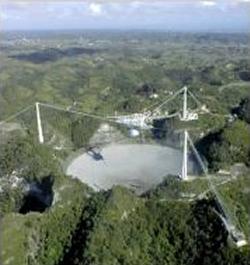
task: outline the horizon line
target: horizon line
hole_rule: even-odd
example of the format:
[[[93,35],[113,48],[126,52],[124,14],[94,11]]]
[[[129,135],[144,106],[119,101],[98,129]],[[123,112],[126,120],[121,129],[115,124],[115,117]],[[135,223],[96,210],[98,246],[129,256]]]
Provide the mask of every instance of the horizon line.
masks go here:
[[[193,30],[189,29],[185,30],[180,30],[176,29],[174,30],[159,28],[41,28],[33,29],[27,28],[7,29],[3,29],[3,27],[0,31],[0,35],[2,31],[3,32],[36,32],[49,31],[53,32],[58,31],[106,31],[128,32],[129,31],[154,32],[175,33],[211,33],[224,34],[222,33],[229,34],[250,34],[250,29],[248,30],[218,30],[209,29],[199,30]]]

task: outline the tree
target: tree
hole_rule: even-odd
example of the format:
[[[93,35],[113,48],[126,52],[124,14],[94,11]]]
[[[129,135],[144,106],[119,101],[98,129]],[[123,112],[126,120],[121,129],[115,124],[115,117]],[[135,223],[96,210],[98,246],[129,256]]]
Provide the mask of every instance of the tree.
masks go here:
[[[248,97],[243,100],[242,101],[240,105],[240,113],[239,113],[241,118],[243,119],[248,123],[250,123],[250,96]]]
[[[231,164],[240,162],[247,163],[249,155],[250,149],[250,131],[249,127],[245,122],[240,120],[236,120],[236,121],[228,125],[224,128],[216,133],[212,133],[207,136],[201,140],[198,144],[198,148],[208,161],[210,169],[217,171],[221,168],[225,168]]]
[[[59,165],[56,160],[52,152],[48,146],[40,145],[33,141],[31,134],[26,137],[19,137],[11,138],[5,145],[1,146],[0,159],[0,176],[7,176],[11,175],[15,171],[18,176],[21,176],[28,180],[39,180],[44,177],[51,176],[55,175],[59,170]]]
[[[227,143],[228,151],[231,157],[233,163],[234,162],[247,162],[247,158],[250,147],[250,132],[249,128],[245,122],[238,120],[224,129],[224,130],[221,137],[222,139],[222,144]]]

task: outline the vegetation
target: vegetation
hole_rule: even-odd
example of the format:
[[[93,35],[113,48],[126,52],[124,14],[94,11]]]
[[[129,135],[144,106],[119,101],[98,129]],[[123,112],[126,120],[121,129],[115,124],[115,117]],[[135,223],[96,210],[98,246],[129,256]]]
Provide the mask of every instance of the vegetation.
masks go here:
[[[3,259],[4,265],[9,259],[9,264],[57,264],[63,256],[63,254],[71,244],[72,233],[74,232],[76,228],[83,209],[86,204],[89,193],[88,188],[85,187],[77,181],[69,181],[65,179],[63,186],[57,186],[58,182],[55,185],[54,189],[56,196],[52,209],[42,214],[33,212],[26,215],[21,215],[16,213],[6,214],[2,220],[2,245],[4,246]]]
[[[142,199],[138,198],[130,192],[120,187],[116,187],[108,194],[104,195],[101,204],[100,201],[95,207],[96,211],[96,215],[87,220],[92,224],[86,237],[86,225],[77,230],[78,239],[81,238],[80,242],[75,239],[76,244],[72,246],[74,250],[61,264],[198,264],[227,264],[229,263],[236,264],[238,258],[241,264],[248,264],[249,251],[243,255],[239,250],[230,248],[227,239],[227,234],[219,218],[213,210],[214,200],[207,200],[197,201],[191,204],[185,202],[169,201],[161,201],[158,196],[150,199]],[[87,224],[86,219],[82,219],[82,224]],[[82,250],[77,252],[75,250],[80,248]],[[83,242],[82,235],[85,235]]]
[[[235,163],[242,163],[249,164],[250,142],[250,130],[249,125],[242,121],[237,120],[225,126],[226,127],[217,132],[209,134],[201,140],[199,144],[200,150],[206,157],[209,163],[210,168],[216,171],[220,169],[227,168]]]
[[[250,96],[242,100],[239,107],[237,108],[239,117],[244,120],[248,123],[250,123]]]
[[[29,181],[37,181],[42,179],[43,177],[56,175],[59,169],[57,160],[53,156],[52,150],[46,146],[42,146],[35,142],[29,134],[27,137],[16,137],[11,139],[5,144],[0,146],[0,177],[6,176],[10,176],[13,174],[24,178]]]
[[[0,75],[1,91],[0,102],[2,118],[32,103],[36,100],[71,105],[73,100],[80,102],[86,111],[95,111],[105,114],[111,114],[115,111],[124,112],[133,112],[149,106],[185,85],[189,85],[190,89],[214,112],[221,114],[227,113],[229,109],[247,95],[249,87],[248,82],[240,78],[240,73],[247,70],[250,63],[245,59],[249,49],[246,35],[186,34],[174,34],[135,32],[120,34],[115,32],[111,33],[91,32],[69,32],[53,35],[49,33],[34,34],[25,32],[25,37],[30,41],[15,45],[16,41],[15,33],[7,33],[6,41],[0,44],[4,51],[1,55],[2,66]],[[159,100],[154,100],[149,97],[154,93],[159,94]],[[238,49],[238,42],[242,48]]]

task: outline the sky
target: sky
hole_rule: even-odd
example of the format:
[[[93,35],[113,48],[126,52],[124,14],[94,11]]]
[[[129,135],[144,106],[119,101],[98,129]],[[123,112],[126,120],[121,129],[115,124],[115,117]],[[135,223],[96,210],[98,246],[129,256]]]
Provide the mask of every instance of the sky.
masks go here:
[[[49,0],[39,1],[31,0],[24,2],[16,0],[0,0],[0,30],[20,30],[25,29],[30,30],[53,29],[136,29],[176,31],[192,31],[227,32],[246,32],[250,31],[250,0],[150,0],[120,0],[92,1],[88,0],[76,1],[57,1]]]

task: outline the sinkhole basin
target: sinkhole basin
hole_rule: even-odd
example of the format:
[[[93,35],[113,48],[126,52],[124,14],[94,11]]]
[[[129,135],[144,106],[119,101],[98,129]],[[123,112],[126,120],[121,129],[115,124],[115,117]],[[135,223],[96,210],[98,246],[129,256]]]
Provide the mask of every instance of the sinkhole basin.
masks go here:
[[[70,162],[66,170],[66,174],[78,179],[90,186],[97,191],[102,189],[106,190],[111,188],[115,185],[121,185],[135,190],[138,195],[160,184],[167,175],[179,175],[181,172],[183,155],[181,150],[176,149],[164,146],[147,144],[112,144],[103,148],[100,153],[96,154],[86,152],[79,155]],[[187,165],[189,165],[188,172],[193,171],[194,163],[190,157]]]

